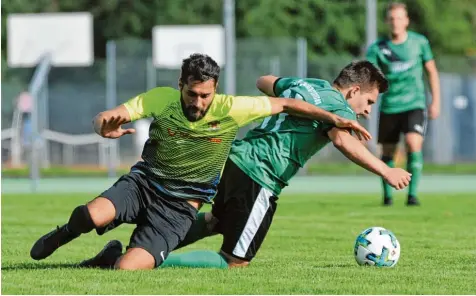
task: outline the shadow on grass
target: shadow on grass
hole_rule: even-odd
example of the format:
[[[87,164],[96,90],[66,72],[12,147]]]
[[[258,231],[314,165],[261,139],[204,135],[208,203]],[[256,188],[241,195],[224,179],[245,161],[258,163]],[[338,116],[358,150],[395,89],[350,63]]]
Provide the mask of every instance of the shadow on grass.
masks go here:
[[[77,265],[79,264],[67,263],[39,263],[29,262],[29,263],[7,264],[2,266],[1,270],[3,271],[24,270],[34,270],[55,269],[61,269],[68,268],[68,269],[72,268],[79,269],[83,269]]]
[[[347,268],[355,266],[355,264],[343,263],[339,263],[341,264],[329,264],[317,265],[313,265],[314,268],[320,268],[324,269],[333,268]]]

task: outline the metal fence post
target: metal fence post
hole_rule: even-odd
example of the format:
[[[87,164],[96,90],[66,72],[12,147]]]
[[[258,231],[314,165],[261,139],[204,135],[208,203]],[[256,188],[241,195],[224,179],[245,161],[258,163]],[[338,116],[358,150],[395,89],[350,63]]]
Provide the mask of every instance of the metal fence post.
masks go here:
[[[306,39],[301,37],[297,39],[297,73],[298,77],[302,78],[306,78],[307,76],[307,41]]]
[[[146,77],[146,84],[147,90],[149,90],[157,86],[157,71],[153,62],[153,61],[152,57],[148,57],[146,61],[146,72],[147,70]]]
[[[107,61],[106,70],[106,109],[110,109],[114,108],[117,104],[117,89],[116,64],[117,60],[116,55],[116,45],[115,41],[111,40],[106,43],[106,57]],[[119,155],[118,140],[108,140],[109,144],[108,171],[108,176],[111,178],[116,177],[117,164],[119,160],[118,153]]]
[[[235,0],[224,0],[223,5],[223,19],[225,30],[225,93],[232,95],[236,95],[236,51],[235,20]]]
[[[280,62],[280,57],[278,56],[273,56],[270,60],[270,73],[271,73],[275,76],[280,76],[280,72],[281,67]]]

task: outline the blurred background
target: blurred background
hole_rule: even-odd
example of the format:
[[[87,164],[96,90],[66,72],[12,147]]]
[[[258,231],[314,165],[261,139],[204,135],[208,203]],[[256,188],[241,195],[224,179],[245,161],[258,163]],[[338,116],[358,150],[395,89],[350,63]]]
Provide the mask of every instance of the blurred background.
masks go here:
[[[389,0],[220,0],[196,1],[172,0],[17,0],[2,2],[1,82],[2,178],[32,177],[37,178],[72,176],[115,176],[127,171],[138,159],[147,134],[148,121],[134,123],[137,133],[115,141],[105,140],[94,134],[91,121],[95,115],[155,86],[176,86],[179,73],[178,59],[192,52],[220,48],[216,54],[223,67],[219,90],[231,94],[249,95],[260,94],[255,87],[255,80],[262,75],[313,77],[332,80],[342,67],[354,59],[363,58],[368,45],[386,32],[385,9]],[[476,0],[408,0],[407,5],[411,22],[409,29],[425,35],[429,39],[440,73],[442,104],[441,117],[430,123],[424,150],[425,174],[476,174]],[[363,170],[350,163],[332,147],[327,147],[302,170],[302,175],[361,174]],[[373,118],[365,123],[376,137],[376,111]],[[397,163],[404,166],[406,156],[402,151],[397,158]],[[378,148],[373,141],[368,147],[377,154]],[[188,27],[169,27],[177,25]]]

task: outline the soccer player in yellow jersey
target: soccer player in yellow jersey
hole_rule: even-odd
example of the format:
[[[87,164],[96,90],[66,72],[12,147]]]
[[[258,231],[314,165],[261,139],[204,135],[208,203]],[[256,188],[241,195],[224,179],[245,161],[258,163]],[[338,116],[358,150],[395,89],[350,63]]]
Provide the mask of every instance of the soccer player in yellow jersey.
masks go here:
[[[150,269],[161,265],[170,252],[183,240],[202,204],[211,202],[217,191],[217,186],[232,143],[239,128],[255,120],[282,112],[316,120],[325,121],[338,126],[352,129],[365,139],[370,139],[369,133],[355,121],[343,118],[300,100],[258,96],[234,96],[215,94],[220,68],[212,58],[201,54],[194,54],[183,61],[179,83],[179,90],[167,87],[158,87],[140,95],[113,109],[98,114],[94,120],[94,129],[99,135],[109,138],[117,138],[135,131],[131,129],[121,129],[122,124],[147,117],[153,118],[149,133],[149,138],[144,147],[141,161],[134,165],[129,173],[123,176],[110,188],[91,201],[74,209],[67,223],[40,238],[32,248],[30,254],[33,259],[40,260],[49,256],[58,248],[85,233],[95,230],[100,235],[124,223],[136,225],[125,254],[122,254],[122,246],[117,246],[118,241],[111,242],[94,258],[84,261],[80,265],[85,267],[92,266],[123,269]]]

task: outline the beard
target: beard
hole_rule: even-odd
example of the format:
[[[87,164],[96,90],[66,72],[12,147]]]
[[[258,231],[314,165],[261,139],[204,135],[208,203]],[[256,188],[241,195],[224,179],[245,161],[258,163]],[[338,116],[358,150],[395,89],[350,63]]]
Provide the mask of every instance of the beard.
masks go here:
[[[183,99],[182,94],[181,97],[181,104],[184,116],[188,119],[187,120],[191,122],[195,122],[203,118],[206,114],[211,105],[211,104],[208,106],[206,110],[201,110],[198,108],[194,106],[186,106]]]

